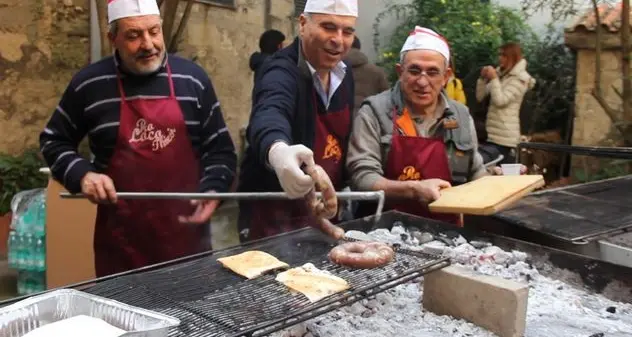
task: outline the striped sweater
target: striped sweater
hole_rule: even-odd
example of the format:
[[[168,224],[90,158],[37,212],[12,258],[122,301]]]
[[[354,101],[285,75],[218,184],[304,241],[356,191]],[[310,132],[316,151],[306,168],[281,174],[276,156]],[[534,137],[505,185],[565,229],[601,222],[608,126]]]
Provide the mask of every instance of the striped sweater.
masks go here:
[[[40,148],[54,178],[60,182],[73,194],[81,191],[80,181],[87,172],[105,172],[115,147],[118,133],[121,100],[116,77],[116,68],[121,69],[123,87],[127,100],[161,98],[169,96],[169,89],[166,65],[167,59],[171,69],[176,98],[180,105],[194,151],[199,158],[202,175],[200,182],[200,192],[214,190],[220,192],[228,191],[235,177],[237,159],[234,145],[227,128],[212,83],[204,70],[193,62],[170,54],[162,66],[156,73],[145,76],[132,75],[119,67],[118,56],[108,57],[84,68],[73,77],[40,137]],[[91,151],[95,157],[90,161],[81,157],[77,151],[78,145],[85,136],[89,138]]]

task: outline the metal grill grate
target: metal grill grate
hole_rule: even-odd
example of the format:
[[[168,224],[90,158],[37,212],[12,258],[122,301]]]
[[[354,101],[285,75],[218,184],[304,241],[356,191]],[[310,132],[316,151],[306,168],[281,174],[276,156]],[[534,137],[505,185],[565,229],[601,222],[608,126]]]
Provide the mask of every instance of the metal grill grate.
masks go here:
[[[515,206],[496,215],[499,219],[540,232],[565,241],[581,241],[632,227],[632,195],[629,191],[632,186],[632,176],[617,179],[575,186],[531,195],[521,201]]]
[[[326,253],[331,249],[332,245],[323,240],[322,234],[310,229],[277,237],[251,246],[239,247],[193,261],[153,271],[121,277],[98,284],[86,290],[87,292],[174,316],[182,320],[182,325],[171,331],[169,336],[261,336],[336,309],[413,279],[433,270],[449,265],[449,259],[396,249],[395,261],[384,267],[368,270],[353,270],[334,265],[327,261]],[[291,292],[283,285],[275,281],[276,272],[247,281],[224,268],[216,260],[219,256],[233,255],[242,251],[255,249],[268,252],[293,267],[309,262],[321,269],[327,270],[349,282],[350,290],[332,296],[313,304],[303,295]]]

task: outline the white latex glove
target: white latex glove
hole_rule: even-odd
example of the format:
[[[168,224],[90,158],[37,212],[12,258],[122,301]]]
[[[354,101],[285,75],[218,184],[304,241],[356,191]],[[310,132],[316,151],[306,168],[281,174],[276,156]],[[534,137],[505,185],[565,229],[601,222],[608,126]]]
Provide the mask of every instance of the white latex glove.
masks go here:
[[[271,147],[268,153],[268,159],[270,166],[274,169],[281,186],[284,191],[290,198],[297,199],[305,196],[314,186],[314,182],[312,178],[301,170],[301,165],[305,164],[308,166],[314,165],[313,152],[308,148],[302,145],[294,145],[290,146],[283,142],[276,142]]]

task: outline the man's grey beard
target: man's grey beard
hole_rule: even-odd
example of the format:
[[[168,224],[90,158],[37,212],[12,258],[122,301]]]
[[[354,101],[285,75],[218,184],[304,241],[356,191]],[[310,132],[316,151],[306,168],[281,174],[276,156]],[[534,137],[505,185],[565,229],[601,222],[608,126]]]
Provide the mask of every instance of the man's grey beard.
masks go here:
[[[133,74],[143,76],[152,74],[159,70],[161,66],[162,66],[166,56],[166,54],[163,49],[161,57],[156,61],[156,65],[154,66],[145,66],[141,68],[137,67],[135,62],[135,66],[133,70],[131,67],[124,65],[126,69],[127,70]]]

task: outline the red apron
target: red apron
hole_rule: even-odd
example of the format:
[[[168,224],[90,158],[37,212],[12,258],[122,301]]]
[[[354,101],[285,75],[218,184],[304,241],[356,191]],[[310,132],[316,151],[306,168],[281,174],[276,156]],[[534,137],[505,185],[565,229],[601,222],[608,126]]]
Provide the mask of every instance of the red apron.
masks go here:
[[[452,176],[443,137],[434,137],[430,138],[400,135],[396,122],[397,110],[393,109],[393,123],[392,140],[385,172],[385,178],[398,181],[430,179],[436,178],[451,182]],[[419,201],[410,201],[385,202],[385,210],[395,210],[415,215],[455,224],[461,226],[460,215],[450,214],[431,213],[426,204]]]
[[[200,173],[199,162],[190,141],[181,108],[176,98],[169,65],[167,65],[170,94],[168,98],[158,99],[139,99],[127,101],[119,74],[118,85],[121,99],[120,114],[120,124],[115,148],[106,173],[113,181],[118,192],[198,192]],[[210,249],[210,230],[208,225],[179,224],[178,215],[190,215],[195,210],[188,200],[119,200],[116,205],[98,205],[94,239],[95,263],[97,277],[118,273],[190,255]]]
[[[249,228],[249,234],[241,240],[254,240],[310,226],[316,225],[315,218],[311,216],[305,200],[303,198],[289,201],[285,200],[248,201],[240,203],[240,212],[247,223],[239,227]],[[329,111],[324,114],[316,113],[315,122],[315,135],[313,149],[315,163],[323,167],[329,176],[337,191],[344,187],[343,173],[344,169],[344,156],[345,146],[350,129],[351,117],[349,105],[345,104],[344,108],[338,111]],[[312,90],[314,108],[318,107],[318,103],[315,90]],[[331,221],[337,223],[337,217]]]

